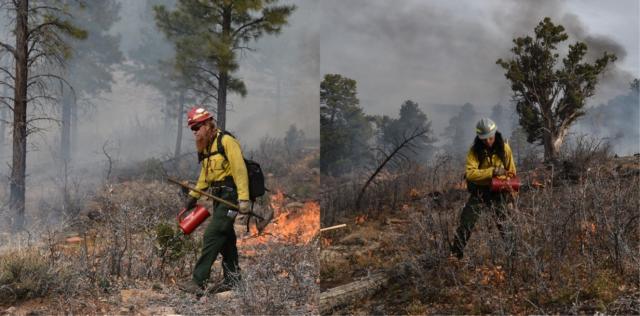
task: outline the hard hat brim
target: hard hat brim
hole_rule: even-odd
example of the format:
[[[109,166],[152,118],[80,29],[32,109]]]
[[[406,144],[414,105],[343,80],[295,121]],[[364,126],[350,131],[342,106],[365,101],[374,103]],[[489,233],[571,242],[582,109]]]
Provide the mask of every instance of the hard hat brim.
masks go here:
[[[213,117],[209,116],[204,116],[197,119],[192,120],[189,122],[188,123],[188,127],[190,128],[199,123],[204,122],[208,120],[213,120]]]
[[[478,138],[483,140],[491,137],[494,136],[497,130],[497,129],[493,131],[485,134],[478,134]]]

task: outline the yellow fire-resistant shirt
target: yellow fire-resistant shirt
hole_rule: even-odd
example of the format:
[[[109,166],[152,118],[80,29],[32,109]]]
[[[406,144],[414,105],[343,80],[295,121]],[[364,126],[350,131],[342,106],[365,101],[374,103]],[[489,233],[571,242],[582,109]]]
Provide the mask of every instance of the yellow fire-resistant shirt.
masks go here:
[[[206,156],[210,153],[217,153],[217,138],[222,136],[221,143],[224,149],[227,159],[220,154],[216,154],[210,155],[201,162],[201,171],[195,188],[202,191],[207,190],[212,182],[222,181],[228,176],[232,176],[237,189],[238,200],[249,200],[248,178],[248,174],[239,143],[235,138],[228,135],[224,135],[218,130],[210,148],[205,152]],[[200,198],[200,194],[190,190],[189,195],[196,198]]]
[[[478,158],[472,148],[469,150],[466,161],[466,169],[465,176],[467,180],[478,185],[490,185],[494,169],[501,167],[507,171],[516,174],[516,169],[510,146],[505,141],[504,145],[505,157],[506,162],[503,162],[495,153],[491,155],[491,157],[486,156],[483,161],[479,163]]]

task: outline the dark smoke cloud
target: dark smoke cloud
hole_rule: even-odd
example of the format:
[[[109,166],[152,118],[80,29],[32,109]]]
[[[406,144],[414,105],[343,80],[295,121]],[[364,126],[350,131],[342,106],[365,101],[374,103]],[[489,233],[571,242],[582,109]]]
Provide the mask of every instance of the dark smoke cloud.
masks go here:
[[[572,42],[578,40],[585,41],[590,48],[588,58],[600,57],[604,51],[615,53],[618,57],[618,63],[606,73],[591,105],[598,104],[628,90],[628,81],[634,76],[618,65],[629,57],[623,45],[607,34],[597,34],[590,31],[579,16],[570,12],[566,2],[553,0],[535,1],[494,0],[479,3],[472,1],[450,3],[439,1],[387,1],[353,0],[349,1],[327,0],[321,2],[321,73],[339,73],[357,79],[361,103],[368,112],[394,115],[403,100],[410,99],[419,102],[433,120],[435,130],[444,128],[450,114],[440,115],[432,105],[473,103],[482,106],[480,114],[489,115],[489,107],[499,102],[507,104],[511,97],[511,90],[502,70],[495,62],[499,58],[509,58],[513,37],[532,35],[534,27],[546,16],[565,26]],[[630,27],[637,24],[637,15],[634,21],[629,21]]]

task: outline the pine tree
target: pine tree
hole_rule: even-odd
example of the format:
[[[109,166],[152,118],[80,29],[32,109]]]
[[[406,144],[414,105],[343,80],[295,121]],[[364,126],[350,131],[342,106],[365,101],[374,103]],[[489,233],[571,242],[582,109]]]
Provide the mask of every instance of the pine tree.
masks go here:
[[[232,75],[238,68],[238,53],[251,49],[250,44],[266,34],[277,34],[287,22],[288,18],[296,7],[292,5],[277,5],[278,0],[179,0],[175,10],[170,11],[164,6],[155,7],[157,23],[160,28],[176,45],[176,60],[179,67],[197,75],[193,81],[200,86],[196,89],[205,96],[217,100],[217,125],[224,130],[226,126],[227,96],[228,90],[244,96],[247,92],[244,82]]]
[[[333,175],[350,171],[364,161],[368,153],[368,142],[373,134],[370,120],[365,114],[360,106],[357,96],[357,85],[355,80],[336,74],[326,74],[320,86],[320,132],[321,152],[320,157],[322,173]]]
[[[11,107],[13,114],[13,155],[11,169],[9,207],[15,214],[13,228],[19,230],[24,228],[25,211],[27,139],[29,132],[34,128],[27,128],[34,122],[28,118],[28,107],[43,103],[52,100],[51,91],[51,82],[67,83],[62,77],[51,70],[53,65],[59,68],[63,67],[63,61],[71,56],[71,48],[65,40],[65,36],[73,38],[83,39],[87,37],[87,32],[77,27],[70,21],[68,8],[58,1],[50,4],[39,1],[16,0],[7,3],[3,8],[15,17],[12,21],[14,27],[15,46],[5,42],[0,42],[0,49],[8,52],[13,59],[14,71],[4,68],[0,70],[10,78],[10,85],[14,92],[13,103]]]

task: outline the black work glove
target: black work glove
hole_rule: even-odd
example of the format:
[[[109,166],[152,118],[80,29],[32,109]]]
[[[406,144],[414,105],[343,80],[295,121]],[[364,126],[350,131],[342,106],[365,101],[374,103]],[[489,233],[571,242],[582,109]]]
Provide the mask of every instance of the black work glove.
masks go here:
[[[190,189],[185,186],[181,186],[181,188],[180,186],[181,192],[184,196],[189,197],[189,193]],[[189,183],[185,181],[181,182],[186,185],[190,184]]]
[[[190,210],[196,206],[198,199],[194,197],[190,196],[189,196],[187,200],[186,199],[185,208],[188,210]]]

